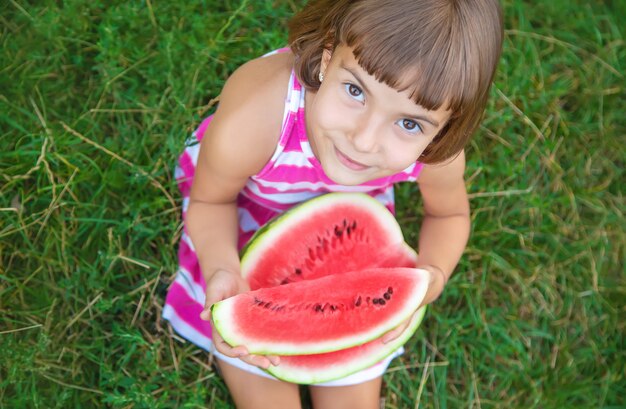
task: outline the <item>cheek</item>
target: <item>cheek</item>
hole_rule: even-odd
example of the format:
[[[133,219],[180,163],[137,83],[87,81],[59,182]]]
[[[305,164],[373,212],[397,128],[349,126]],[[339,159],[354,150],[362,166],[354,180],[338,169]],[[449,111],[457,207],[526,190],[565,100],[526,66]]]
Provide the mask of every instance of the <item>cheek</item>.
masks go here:
[[[345,128],[350,122],[349,117],[350,113],[335,96],[327,92],[318,94],[313,112],[316,122],[320,128],[332,130],[333,129],[340,130]]]
[[[392,145],[390,149],[387,150],[387,162],[390,168],[396,171],[400,171],[403,170],[418,160],[419,157],[426,147],[428,143],[404,143],[400,142]]]

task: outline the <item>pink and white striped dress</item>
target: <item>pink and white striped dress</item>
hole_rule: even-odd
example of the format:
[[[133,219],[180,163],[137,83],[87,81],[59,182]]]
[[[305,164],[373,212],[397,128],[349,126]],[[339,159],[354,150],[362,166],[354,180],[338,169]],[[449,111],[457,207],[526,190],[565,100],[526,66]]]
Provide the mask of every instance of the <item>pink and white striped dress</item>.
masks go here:
[[[239,248],[242,248],[256,230],[272,218],[295,205],[313,197],[330,192],[365,192],[378,200],[394,213],[393,183],[416,180],[423,165],[416,162],[402,172],[388,177],[374,180],[358,186],[345,186],[336,184],[326,176],[319,162],[312,152],[305,129],[304,112],[305,90],[292,71],[284,112],[282,129],[275,152],[262,170],[250,178],[238,197],[239,235]],[[193,246],[185,228],[179,246],[179,267],[175,280],[169,289],[162,315],[182,337],[207,350],[211,350],[211,330],[209,322],[201,320],[199,316],[205,302],[205,284]],[[186,212],[199,149],[199,144],[213,117],[207,117],[193,134],[186,148],[180,157],[175,175],[183,198],[183,220]]]

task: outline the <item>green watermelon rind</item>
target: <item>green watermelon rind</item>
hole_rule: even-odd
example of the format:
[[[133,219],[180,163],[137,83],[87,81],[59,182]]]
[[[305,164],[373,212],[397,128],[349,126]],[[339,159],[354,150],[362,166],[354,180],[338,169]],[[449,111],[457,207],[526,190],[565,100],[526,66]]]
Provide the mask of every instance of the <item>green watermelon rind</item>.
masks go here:
[[[266,371],[278,379],[288,382],[300,384],[317,384],[327,382],[346,377],[364,369],[371,367],[384,359],[406,343],[415,333],[421,324],[425,315],[427,307],[423,306],[415,313],[406,329],[402,334],[385,345],[385,347],[376,353],[364,356],[358,359],[353,359],[351,363],[341,363],[331,370],[327,368],[314,371],[309,368],[303,370],[290,368],[285,365],[270,366]]]
[[[322,212],[337,204],[354,203],[362,207],[370,207],[372,216],[379,220],[380,226],[384,226],[393,242],[399,244],[404,242],[404,236],[393,214],[382,204],[372,197],[364,193],[345,193],[336,192],[318,196],[301,203],[267,223],[254,233],[252,237],[240,252],[241,277],[247,278],[253,269],[257,258],[264,253],[264,249],[275,243],[274,238],[279,237],[293,226],[297,226],[299,220],[314,217],[316,212]]]
[[[406,320],[420,307],[428,289],[429,277],[429,272],[422,269],[413,269],[416,275],[421,274],[421,278],[415,281],[415,292],[395,314],[386,321],[367,331],[338,339],[307,343],[301,342],[279,342],[253,341],[247,344],[243,339],[251,337],[237,330],[232,318],[234,316],[233,307],[236,300],[236,296],[226,299],[215,304],[211,307],[212,321],[215,328],[226,342],[233,347],[243,345],[248,349],[249,353],[259,355],[305,355],[331,352],[363,344],[378,338],[399,325]],[[295,283],[285,285],[299,285]]]

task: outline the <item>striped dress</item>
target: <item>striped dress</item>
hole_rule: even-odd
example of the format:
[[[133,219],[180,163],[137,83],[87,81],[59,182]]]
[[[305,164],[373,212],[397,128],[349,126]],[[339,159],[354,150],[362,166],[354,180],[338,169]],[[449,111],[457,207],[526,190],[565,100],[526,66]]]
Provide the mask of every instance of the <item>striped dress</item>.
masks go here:
[[[345,186],[336,184],[325,175],[321,165],[312,152],[305,130],[304,112],[305,90],[292,71],[284,112],[282,129],[275,152],[262,170],[250,178],[238,197],[239,237],[240,250],[258,228],[275,216],[303,201],[328,192],[365,192],[383,203],[390,211],[394,212],[393,184],[398,182],[415,181],[422,167],[421,163],[414,163],[402,172],[388,177],[374,180],[358,186]],[[207,350],[211,350],[211,329],[209,323],[198,318],[205,302],[205,284],[191,240],[184,229],[178,249],[179,265],[175,280],[168,291],[162,315],[182,337]],[[211,117],[205,119],[193,134],[179,160],[175,175],[183,198],[183,220],[186,212],[199,149],[199,143],[211,121]]]

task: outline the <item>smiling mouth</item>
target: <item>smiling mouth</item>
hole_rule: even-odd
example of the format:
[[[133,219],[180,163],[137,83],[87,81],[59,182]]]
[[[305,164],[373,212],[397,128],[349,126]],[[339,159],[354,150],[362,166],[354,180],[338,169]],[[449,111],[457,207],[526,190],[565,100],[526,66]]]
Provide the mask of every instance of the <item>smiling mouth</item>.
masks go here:
[[[337,157],[342,164],[346,167],[352,170],[358,171],[362,171],[367,169],[371,167],[355,161],[350,158],[344,154],[335,147],[335,152]]]

